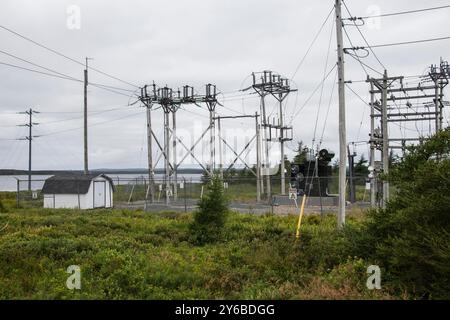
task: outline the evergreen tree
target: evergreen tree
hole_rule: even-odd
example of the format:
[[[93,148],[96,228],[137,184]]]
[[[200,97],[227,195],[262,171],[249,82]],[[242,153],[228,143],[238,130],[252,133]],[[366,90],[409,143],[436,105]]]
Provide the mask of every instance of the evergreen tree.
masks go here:
[[[356,183],[363,183],[368,176],[369,174],[368,165],[367,167],[368,160],[365,159],[364,154],[362,154],[359,159],[355,164],[354,166],[355,180]]]
[[[228,200],[224,193],[223,182],[218,175],[214,175],[210,183],[206,185],[207,187],[207,191],[199,202],[198,205],[198,210],[194,214],[194,220],[190,227],[194,239],[196,243],[202,244],[216,241],[220,239],[222,231],[226,221],[228,210]]]
[[[303,142],[299,140],[296,152],[297,153],[294,157],[293,162],[295,164],[303,164],[306,162],[308,151],[308,147],[303,145]]]

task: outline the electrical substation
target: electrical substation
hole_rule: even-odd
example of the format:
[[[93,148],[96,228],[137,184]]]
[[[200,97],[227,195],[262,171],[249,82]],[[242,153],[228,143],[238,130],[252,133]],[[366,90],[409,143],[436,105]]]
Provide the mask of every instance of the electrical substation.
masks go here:
[[[138,183],[138,178],[127,182],[123,201],[127,207],[134,205],[150,210],[156,205],[170,206],[184,200],[186,210],[188,197],[193,203],[204,195],[199,183],[187,189],[188,181],[179,173],[190,159],[203,173],[202,182],[218,175],[223,179],[225,189],[232,185],[236,190],[234,194],[237,198],[244,193],[252,204],[265,205],[264,210],[284,203],[298,208],[297,197],[302,197],[305,204],[319,203],[322,208],[322,198],[330,199],[340,227],[345,223],[345,206],[359,202],[370,207],[385,207],[390,197],[389,181],[382,179],[396,156],[401,158],[408,150],[408,146],[422,143],[449,124],[444,110],[450,105],[445,99],[445,89],[450,81],[450,64],[442,57],[437,64],[428,65],[426,71],[419,75],[392,74],[375,52],[374,48],[389,48],[395,46],[406,46],[450,39],[445,37],[370,45],[361,28],[369,19],[386,17],[382,15],[360,17],[352,15],[346,3],[340,0],[335,0],[334,4],[291,77],[277,72],[268,67],[259,71],[246,70],[248,76],[238,90],[230,91],[242,100],[242,112],[238,112],[227,104],[228,93],[220,90],[216,83],[221,83],[220,75],[213,79],[204,79],[212,82],[196,88],[190,85],[181,83],[176,87],[150,80],[144,85],[131,83],[88,65],[88,59],[76,60],[5,27],[0,28],[84,68],[84,79],[78,79],[3,51],[2,53],[45,70],[45,72],[10,64],[3,65],[26,71],[83,83],[83,173],[89,175],[88,156],[88,115],[90,111],[88,104],[88,86],[104,90],[136,100],[125,107],[132,107],[138,103],[145,109],[146,127],[146,173]],[[316,88],[307,92],[297,85],[294,78],[327,23],[332,23],[323,75]],[[27,108],[22,114],[27,115],[28,134],[24,137],[6,140],[28,140],[28,177],[23,186],[17,181],[18,205],[22,190],[32,191],[32,144],[64,131],[34,134],[47,122],[35,121],[47,113],[35,108]],[[181,112],[189,112],[190,121],[197,121],[195,109],[207,113],[207,125],[193,142],[178,134],[183,128],[177,118]],[[371,114],[363,113],[357,138],[364,122],[370,125],[370,131],[362,133],[368,138],[361,141],[348,136],[347,114],[358,108],[368,108]],[[251,132],[241,148],[224,133],[245,120],[245,128]],[[292,150],[292,143],[300,142],[312,132],[313,137],[301,162],[288,159],[287,154],[300,154],[302,150]],[[126,89],[87,81],[90,70],[133,88]],[[325,81],[331,81],[332,87],[321,135],[317,134],[324,96]],[[355,173],[359,146],[367,146],[368,174]],[[332,152],[324,133],[332,121],[338,127],[335,133],[339,148]],[[361,67],[362,75],[358,80],[346,77],[347,57]],[[301,107],[296,101],[287,111],[288,97],[297,95],[304,98],[305,102]],[[301,121],[293,123],[296,118],[306,118],[307,111],[316,114],[315,122]],[[358,83],[365,85],[366,97],[362,97],[354,88]],[[350,29],[355,30],[363,45],[356,46]],[[333,37],[336,41],[336,60],[330,58]],[[337,104],[335,119],[328,117],[334,100]],[[249,108],[244,100],[251,96],[258,100]],[[372,66],[365,59],[370,56],[382,69]],[[425,10],[413,10],[387,15],[412,14]],[[319,92],[319,102],[309,102]],[[426,11],[448,8],[444,6],[426,9]],[[308,103],[312,109],[308,111],[303,109]],[[352,93],[357,102],[348,99]],[[333,96],[336,86],[337,98]]]

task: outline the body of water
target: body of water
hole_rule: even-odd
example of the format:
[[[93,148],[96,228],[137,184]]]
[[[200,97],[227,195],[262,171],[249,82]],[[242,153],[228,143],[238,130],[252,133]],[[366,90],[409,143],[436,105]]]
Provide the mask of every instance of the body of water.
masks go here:
[[[0,191],[17,191],[18,185],[18,180],[20,185],[20,190],[27,190],[28,186],[28,175],[0,175]],[[113,179],[115,185],[119,185],[117,184],[139,183],[148,178],[148,176],[144,174],[106,174]],[[32,182],[31,186],[33,190],[37,190],[41,189],[46,179],[53,175],[32,175]],[[178,174],[178,179],[181,183],[183,179],[186,179],[186,182],[199,182],[201,178],[201,174]],[[158,182],[163,180],[163,174],[155,174],[155,181]]]

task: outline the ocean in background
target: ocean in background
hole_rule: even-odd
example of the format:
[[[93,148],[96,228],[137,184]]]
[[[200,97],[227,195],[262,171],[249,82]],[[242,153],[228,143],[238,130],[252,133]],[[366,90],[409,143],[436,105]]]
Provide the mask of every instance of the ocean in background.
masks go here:
[[[20,190],[27,190],[28,186],[28,175],[0,175],[0,191],[17,191],[17,181],[20,180]],[[111,174],[106,174],[112,178],[115,184],[126,184],[130,183],[148,178],[148,176],[142,173],[138,174],[118,174],[115,173]],[[32,189],[37,190],[41,189],[43,184],[46,179],[53,175],[32,175]],[[182,174],[178,173],[178,180],[181,182],[183,178],[190,182],[200,182],[201,178],[201,174],[196,173],[186,174]],[[163,174],[155,174],[155,178],[156,182],[163,179]]]

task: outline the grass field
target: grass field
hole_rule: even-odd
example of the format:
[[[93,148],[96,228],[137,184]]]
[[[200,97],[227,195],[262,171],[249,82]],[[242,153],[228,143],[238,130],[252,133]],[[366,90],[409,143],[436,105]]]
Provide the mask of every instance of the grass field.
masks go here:
[[[155,214],[136,211],[106,210],[84,211],[68,210],[18,209],[9,208],[7,213],[0,213],[0,299],[214,299],[218,298],[237,299],[340,299],[393,298],[386,289],[371,291],[365,288],[367,261],[345,255],[345,243],[336,231],[334,217],[320,218],[316,216],[305,217],[300,241],[295,242],[296,217],[255,216],[231,213],[225,231],[225,238],[220,242],[203,246],[193,245],[188,227],[193,217],[187,214],[165,213]],[[69,265],[78,265],[81,269],[81,290],[70,291],[66,287],[67,274],[66,270]],[[349,224],[357,225],[364,216],[360,213],[353,213],[348,219]]]

